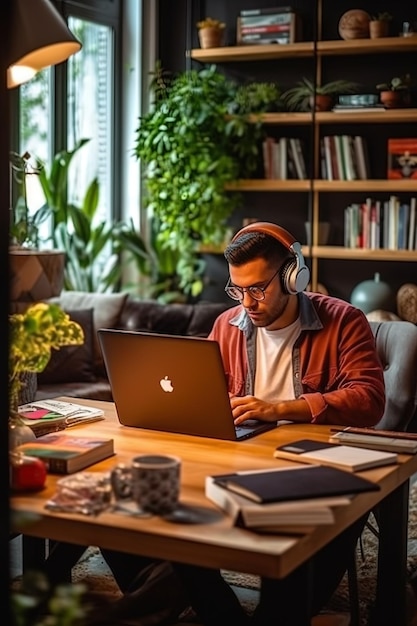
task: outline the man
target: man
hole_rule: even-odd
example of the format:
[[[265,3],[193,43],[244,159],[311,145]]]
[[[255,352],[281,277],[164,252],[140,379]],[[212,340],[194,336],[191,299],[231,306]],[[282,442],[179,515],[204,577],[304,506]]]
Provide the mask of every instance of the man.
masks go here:
[[[253,418],[277,422],[284,420],[296,422],[371,426],[378,422],[384,412],[384,386],[382,369],[377,356],[373,335],[364,313],[344,301],[319,294],[304,292],[309,280],[309,272],[302,255],[300,244],[285,230],[275,224],[260,222],[245,227],[237,233],[225,250],[230,276],[225,290],[239,304],[221,314],[215,323],[209,338],[219,342],[227,378],[233,415],[236,425]],[[296,598],[303,570],[299,569],[280,583],[266,581],[261,591],[261,598],[252,620],[248,618],[232,590],[222,577],[220,571],[176,563],[171,567],[182,583],[194,610],[206,626],[244,626],[249,623],[264,626],[279,622],[280,626],[294,626],[292,611],[294,605],[283,600]],[[361,519],[313,557],[312,615],[316,614],[330,598],[343,575],[365,521]],[[149,559],[136,558],[102,550],[118,580],[125,576],[120,586],[125,588],[135,572],[149,564]],[[148,596],[155,611],[162,601],[163,593],[146,594],[139,590],[137,608],[143,607]],[[185,596],[176,590],[180,606],[184,604]],[[166,580],[172,580],[170,568]]]
[[[302,255],[300,245],[287,231],[275,224],[260,222],[245,227],[236,234],[224,253],[229,266],[230,277],[225,289],[228,295],[240,304],[218,316],[209,338],[219,342],[227,378],[234,420],[238,424],[253,418],[271,421],[289,420],[293,422],[372,426],[382,417],[385,400],[383,374],[368,321],[362,312],[344,301],[320,294],[304,292],[309,280],[309,272]],[[175,568],[184,582],[196,611],[206,626],[244,625],[250,622],[218,571],[176,564]],[[313,557],[312,615],[317,614],[330,598],[341,580],[365,521],[361,519]],[[289,597],[293,602],[296,597],[300,569],[277,585],[266,582],[261,594],[261,600],[250,623],[259,626],[278,623],[282,626],[293,626],[294,603],[283,602]]]

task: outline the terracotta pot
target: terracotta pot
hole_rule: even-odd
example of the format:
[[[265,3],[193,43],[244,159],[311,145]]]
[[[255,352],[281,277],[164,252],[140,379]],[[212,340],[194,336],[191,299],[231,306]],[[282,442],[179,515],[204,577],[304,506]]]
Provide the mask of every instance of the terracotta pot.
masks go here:
[[[317,111],[328,111],[332,109],[333,103],[333,98],[331,95],[319,94],[315,94],[315,96],[311,96],[309,100],[309,105],[311,110],[315,109]]]
[[[199,30],[198,32],[200,44],[201,48],[206,49],[219,47],[223,45],[224,29],[220,29],[215,27],[207,27]]]
[[[371,39],[385,37],[389,37],[389,22],[385,20],[371,20],[369,23],[369,34]]]
[[[401,91],[380,91],[380,100],[383,105],[387,108],[401,108],[405,103],[403,95]]]

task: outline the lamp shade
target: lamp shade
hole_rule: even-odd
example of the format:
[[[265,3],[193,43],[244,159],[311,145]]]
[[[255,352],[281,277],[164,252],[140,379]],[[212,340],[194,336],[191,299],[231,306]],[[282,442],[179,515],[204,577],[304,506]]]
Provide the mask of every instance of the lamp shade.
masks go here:
[[[81,49],[81,44],[71,32],[63,18],[49,0],[13,0],[11,11],[11,23],[7,83],[9,88],[17,85],[28,80],[38,71],[46,67],[63,62],[70,56]]]

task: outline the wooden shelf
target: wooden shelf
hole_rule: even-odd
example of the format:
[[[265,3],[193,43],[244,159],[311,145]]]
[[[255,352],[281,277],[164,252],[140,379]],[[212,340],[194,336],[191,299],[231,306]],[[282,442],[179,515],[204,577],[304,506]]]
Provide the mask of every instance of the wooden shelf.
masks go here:
[[[390,123],[404,123],[413,122],[417,123],[417,108],[405,108],[403,109],[387,109],[365,112],[357,111],[344,113],[331,111],[316,113],[314,119],[316,124],[323,125],[327,124],[366,123],[381,123],[385,124]],[[308,112],[270,112],[272,113],[253,114],[248,117],[254,123],[260,122],[266,125],[310,125],[313,121],[313,114]]]
[[[264,45],[229,46],[207,49],[192,49],[187,51],[186,55],[194,60],[206,63],[225,63],[229,62],[275,60],[282,58],[296,58],[313,56],[315,52],[314,42],[295,42],[297,43],[282,45],[278,44]],[[338,40],[321,41],[317,42],[317,52],[318,56],[341,55],[362,55],[386,53],[397,53],[417,51],[417,36],[410,37],[392,37],[376,39]]]
[[[239,181],[227,185],[226,189],[230,191],[236,191],[249,192],[253,191],[262,192],[274,192],[278,191],[285,192],[315,191],[324,192],[356,192],[360,193],[375,192],[385,192],[390,193],[399,192],[409,192],[417,194],[417,180],[406,179],[402,180],[357,180],[353,181],[341,180],[330,181],[326,180],[304,180],[290,179],[286,180],[272,179],[248,179]]]
[[[245,180],[240,180],[225,186],[228,191],[237,191],[248,192],[252,191],[273,192],[277,191],[286,192],[298,192],[303,191],[307,192],[311,190],[311,182],[308,180],[301,180],[293,179],[289,180],[269,179],[249,179]]]
[[[374,250],[358,248],[359,249],[346,248],[342,246],[313,246],[309,251],[307,255],[319,258],[328,259],[356,260],[385,261],[403,261],[408,262],[413,261],[417,261],[417,251],[401,250],[394,250],[382,249]]]

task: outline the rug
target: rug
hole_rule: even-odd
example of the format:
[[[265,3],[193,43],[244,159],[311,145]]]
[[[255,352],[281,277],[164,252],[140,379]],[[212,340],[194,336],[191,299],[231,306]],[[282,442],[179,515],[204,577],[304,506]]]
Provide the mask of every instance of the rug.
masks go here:
[[[357,562],[357,570],[360,601],[361,626],[368,626],[369,613],[375,597],[375,585],[377,570],[377,551],[378,539],[367,527],[362,534],[362,548],[358,543]],[[120,597],[120,592],[107,565],[97,547],[89,547],[73,569],[73,582],[83,580],[90,589],[107,596]],[[235,589],[241,601],[248,613],[252,613],[256,605],[260,579],[256,576],[228,571],[222,573],[226,579]],[[413,581],[417,574],[417,483],[410,490],[407,569],[409,581]],[[327,608],[331,611],[344,612],[349,612],[349,597],[347,576],[345,576]],[[407,592],[408,611],[410,623],[417,612],[417,601],[411,582],[409,582]],[[376,525],[371,513],[370,522]]]

